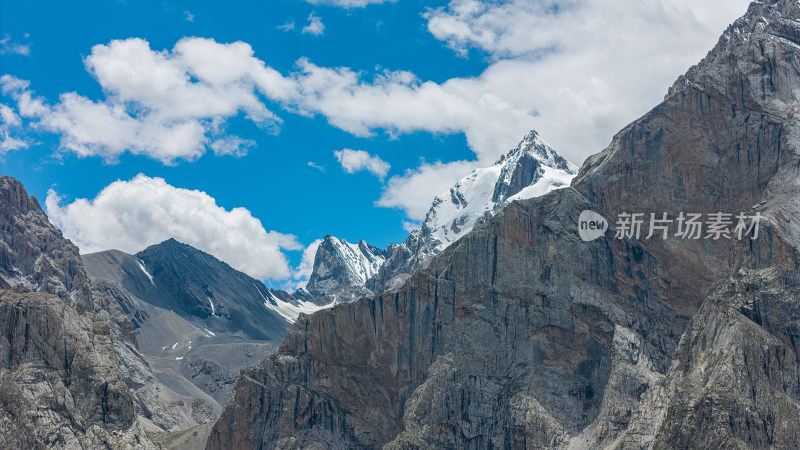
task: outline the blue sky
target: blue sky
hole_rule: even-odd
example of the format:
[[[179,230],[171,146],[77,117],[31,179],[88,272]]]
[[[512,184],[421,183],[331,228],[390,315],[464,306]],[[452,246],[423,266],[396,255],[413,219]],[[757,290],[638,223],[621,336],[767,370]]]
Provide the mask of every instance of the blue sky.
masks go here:
[[[328,233],[352,242],[362,239],[379,246],[402,241],[436,195],[474,167],[488,165],[535,127],[551,145],[577,164],[606,145],[615,131],[657,103],[673,80],[708,51],[726,25],[744,12],[746,2],[624,1],[609,7],[598,1],[437,1],[282,0],[263,2],[86,1],[79,2],[21,0],[0,3],[0,60],[2,120],[0,127],[0,173],[15,176],[41,201],[53,221],[85,251],[113,247],[132,252],[170,236],[197,246],[272,284],[287,286],[302,280],[309,271],[302,267],[303,249]]]

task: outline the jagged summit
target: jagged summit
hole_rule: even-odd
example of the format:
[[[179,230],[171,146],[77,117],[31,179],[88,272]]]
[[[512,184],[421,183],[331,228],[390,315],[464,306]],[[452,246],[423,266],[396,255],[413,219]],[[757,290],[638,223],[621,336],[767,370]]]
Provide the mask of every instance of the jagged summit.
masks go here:
[[[483,223],[513,201],[536,197],[556,189],[568,186],[577,172],[577,168],[541,139],[536,131],[532,130],[521,140],[519,144],[501,157],[492,166],[475,169],[449,189],[436,197],[420,228],[412,232],[404,242],[390,250],[387,261],[375,276],[367,282],[367,287],[376,293],[397,286],[425,261],[437,254],[471,230],[477,224]]]
[[[384,250],[360,240],[356,245],[329,235],[325,236],[316,253],[313,270],[306,288],[315,298],[314,302],[319,305],[353,301],[397,285],[426,260],[435,255],[479,224],[491,217],[512,201],[535,197],[568,185],[578,169],[542,140],[535,130],[531,130],[516,147],[499,158],[492,166],[475,169],[449,189],[435,198],[420,228],[411,232],[408,238],[401,244],[392,244]]]
[[[386,251],[369,244],[360,239],[356,245],[330,235],[326,235],[318,247],[314,262],[313,270],[305,289],[316,297],[315,302],[322,304],[354,300],[372,293],[365,286],[366,281],[375,275],[387,257]]]
[[[421,227],[421,236],[429,236],[430,240],[425,247],[434,255],[468,232],[475,224],[485,220],[501,209],[510,201],[535,197],[568,185],[577,172],[577,167],[570,163],[550,146],[540,139],[536,131],[532,129],[515,148],[511,150],[490,167],[474,169],[468,176],[460,180],[446,192],[442,193],[436,197]]]

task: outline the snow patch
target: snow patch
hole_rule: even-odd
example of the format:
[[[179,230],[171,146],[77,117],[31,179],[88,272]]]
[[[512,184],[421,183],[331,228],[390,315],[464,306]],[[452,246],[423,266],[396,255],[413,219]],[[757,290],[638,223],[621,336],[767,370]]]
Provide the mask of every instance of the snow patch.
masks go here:
[[[294,323],[300,313],[310,314],[319,310],[332,306],[333,305],[320,306],[313,303],[298,300],[292,303],[283,301],[276,297],[271,291],[267,290],[267,294],[271,297],[268,300],[257,286],[254,286],[264,301],[264,306],[269,309],[277,313],[290,323]]]
[[[141,261],[137,261],[138,265],[142,271],[148,278],[152,285],[155,287],[155,285],[154,280],[152,276],[146,269],[144,265]]]

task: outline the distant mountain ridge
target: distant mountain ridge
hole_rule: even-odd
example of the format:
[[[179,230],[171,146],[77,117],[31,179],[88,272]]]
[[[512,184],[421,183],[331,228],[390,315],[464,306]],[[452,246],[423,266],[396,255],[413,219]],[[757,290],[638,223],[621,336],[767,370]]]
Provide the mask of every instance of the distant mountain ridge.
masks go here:
[[[120,304],[131,319],[130,333],[134,336],[142,353],[154,369],[157,377],[184,395],[207,396],[217,413],[225,402],[240,369],[272,353],[299,312],[313,312],[319,308],[300,292],[293,294],[268,288],[262,282],[232,268],[227,264],[204,252],[174,239],[169,239],[145,249],[134,255],[112,250],[83,255],[82,259],[89,275],[95,284],[104,290]]]

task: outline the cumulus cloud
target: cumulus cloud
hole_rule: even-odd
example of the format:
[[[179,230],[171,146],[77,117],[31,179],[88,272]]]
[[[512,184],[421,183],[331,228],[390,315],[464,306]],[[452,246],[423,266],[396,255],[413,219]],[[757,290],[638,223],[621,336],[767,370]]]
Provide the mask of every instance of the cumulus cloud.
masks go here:
[[[313,11],[308,17],[308,23],[302,30],[302,34],[310,34],[316,36],[323,35],[325,27],[318,15],[317,17]]]
[[[30,46],[22,44],[12,41],[10,35],[6,34],[0,41],[0,54],[16,54],[26,56],[30,56]]]
[[[362,150],[355,150],[345,149],[333,152],[336,158],[347,173],[354,173],[360,171],[365,170],[382,179],[386,176],[391,166],[379,157],[371,155],[367,152]]]
[[[715,43],[725,27],[746,10],[748,0],[726,2],[686,0],[623,0],[612,2],[593,0],[538,2],[515,0],[502,2],[474,0],[452,0],[448,6],[429,10],[425,15],[431,33],[459,53],[466,54],[471,49],[483,51],[493,62],[482,75],[470,81],[477,87],[519,108],[536,111],[528,126],[538,129],[553,146],[576,163],[606,146],[615,132],[659,102],[673,81],[693,64],[699,61]],[[507,134],[513,127],[504,127]]]
[[[280,99],[289,85],[281,75],[253,56],[253,49],[246,43],[221,44],[209,39],[188,38],[180,40],[171,51],[153,51],[146,40],[132,38],[95,46],[85,60],[86,68],[98,81],[106,94],[106,99],[95,101],[73,92],[62,94],[56,104],[50,105],[29,90],[27,82],[5,75],[0,82],[5,93],[18,100],[20,115],[36,120],[44,129],[60,134],[62,148],[82,156],[100,156],[112,161],[126,151],[136,154],[143,154],[168,164],[173,163],[178,159],[193,160],[204,153],[213,133],[229,118],[240,114],[269,131],[278,126],[281,121],[262,103],[261,94]]]
[[[383,71],[369,80],[347,67],[327,68],[318,66],[306,59],[298,59],[295,71],[284,76],[253,56],[252,48],[245,43],[220,44],[210,39],[186,38],[179,41],[171,51],[153,51],[143,39],[133,38],[95,46],[84,63],[103,88],[107,98],[95,101],[73,92],[62,94],[57,103],[50,105],[31,90],[28,82],[6,75],[0,78],[0,85],[5,93],[16,99],[21,116],[35,120],[41,128],[61,135],[61,149],[83,156],[100,156],[111,162],[125,152],[145,155],[171,165],[178,159],[193,160],[204,154],[227,119],[241,113],[270,132],[276,130],[282,121],[264,105],[269,100],[292,112],[307,116],[322,115],[334,126],[360,137],[373,136],[376,130],[382,129],[394,134],[424,131],[435,133],[465,133],[470,147],[482,158],[492,159],[515,142],[530,126],[532,112],[517,106],[487,90],[485,83],[471,79],[453,79],[441,84],[419,81],[412,73],[404,71]]]
[[[490,85],[480,78],[455,78],[440,84],[428,81],[423,83],[412,73],[405,71],[385,71],[367,81],[350,68],[327,68],[318,66],[304,58],[297,63],[299,70],[291,76],[296,82],[296,97],[293,102],[299,113],[324,115],[332,125],[360,137],[371,137],[378,128],[396,134],[424,131],[435,133],[464,133],[471,148],[481,159],[492,160],[517,143],[529,128],[535,112],[526,107],[522,108],[498,96],[489,89]]]
[[[400,176],[395,176],[389,179],[380,199],[376,202],[378,206],[403,209],[410,220],[417,221],[422,221],[436,196],[446,191],[454,184],[475,168],[475,162],[467,161],[457,161],[448,163],[437,162],[433,163],[424,163],[416,169],[410,169]],[[414,223],[404,224],[404,228],[414,228]]]
[[[240,207],[227,210],[217,204],[214,198],[202,191],[179,188],[169,185],[163,178],[152,178],[141,174],[129,181],[116,181],[105,188],[93,199],[79,199],[65,204],[55,191],[49,190],[45,204],[50,220],[85,253],[111,249],[134,253],[170,238],[174,238],[211,254],[235,268],[259,279],[285,279],[291,277],[292,271],[282,250],[299,250],[303,248],[294,236],[265,230],[260,221],[244,208]]]

